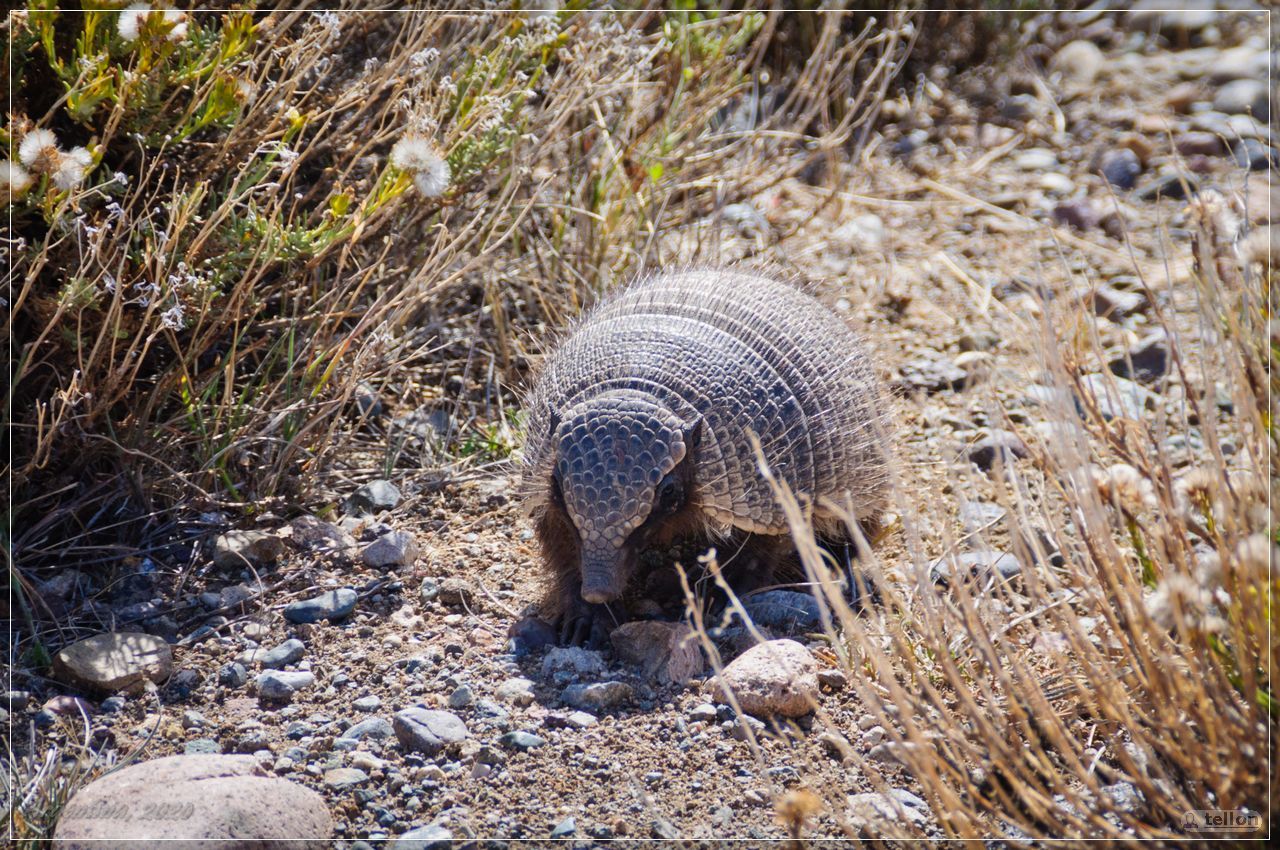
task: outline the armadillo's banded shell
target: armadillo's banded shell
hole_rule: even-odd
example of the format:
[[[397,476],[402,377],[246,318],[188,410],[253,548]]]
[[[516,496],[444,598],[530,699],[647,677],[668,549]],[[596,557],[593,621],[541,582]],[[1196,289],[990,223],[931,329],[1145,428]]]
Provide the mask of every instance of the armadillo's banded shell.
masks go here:
[[[700,505],[717,523],[762,533],[785,532],[786,522],[766,482],[762,480],[749,434],[758,436],[771,469],[799,493],[849,504],[862,517],[881,509],[887,480],[887,404],[860,340],[837,316],[794,287],[756,274],[718,270],[697,270],[658,275],[633,284],[589,314],[550,357],[530,399],[529,435],[525,451],[524,490],[536,502],[545,491],[553,463],[552,411],[562,411],[607,391],[625,389],[648,393],[685,419],[704,418],[696,472]]]

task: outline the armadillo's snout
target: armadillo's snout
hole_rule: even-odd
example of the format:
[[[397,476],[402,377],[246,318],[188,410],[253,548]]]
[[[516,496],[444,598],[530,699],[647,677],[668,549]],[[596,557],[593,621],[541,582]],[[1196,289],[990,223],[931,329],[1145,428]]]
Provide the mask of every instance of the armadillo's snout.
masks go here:
[[[599,604],[611,602],[619,598],[624,592],[629,571],[627,567],[627,552],[625,548],[616,550],[583,553],[581,598],[590,603]]]

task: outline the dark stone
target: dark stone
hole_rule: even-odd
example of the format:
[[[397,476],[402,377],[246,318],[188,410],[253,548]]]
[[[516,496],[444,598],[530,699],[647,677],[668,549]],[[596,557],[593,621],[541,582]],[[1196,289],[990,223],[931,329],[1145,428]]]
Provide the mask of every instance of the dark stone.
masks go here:
[[[1238,166],[1253,171],[1264,171],[1280,164],[1280,156],[1275,148],[1266,145],[1257,139],[1245,138],[1237,141],[1232,149],[1232,159]]]
[[[536,617],[525,617],[513,623],[509,630],[509,651],[518,657],[532,654],[556,643],[556,634],[553,628],[546,622]]]
[[[547,743],[546,739],[532,733],[524,731],[512,731],[501,736],[498,741],[502,746],[519,751],[525,751],[543,746]]]
[[[1220,156],[1224,151],[1224,144],[1222,138],[1215,134],[1198,131],[1190,131],[1180,135],[1175,141],[1175,148],[1179,154],[1185,157],[1194,156]]]
[[[1027,454],[1026,446],[1015,433],[995,428],[988,435],[977,442],[969,451],[968,458],[983,471],[990,471],[995,465],[998,456],[1006,466],[1011,464],[1015,458],[1025,458]]]
[[[389,481],[379,479],[362,486],[355,491],[343,504],[347,511],[354,514],[369,513],[393,509],[400,503],[402,497],[398,488]]]
[[[1104,285],[1091,292],[1089,296],[1093,309],[1096,315],[1114,320],[1118,320],[1145,309],[1148,305],[1148,300],[1145,293],[1119,289]]]
[[[1152,335],[1141,341],[1124,356],[1110,360],[1109,369],[1116,375],[1146,384],[1153,384],[1162,380],[1169,370],[1170,353],[1168,339],[1162,333]]]
[[[314,623],[322,619],[332,621],[341,619],[347,616],[354,610],[358,597],[357,592],[351,588],[342,588],[324,592],[313,598],[290,603],[283,611],[285,619],[293,623]]]
[[[1118,188],[1124,190],[1130,190],[1136,185],[1137,179],[1142,172],[1142,163],[1135,152],[1127,148],[1120,148],[1106,151],[1099,160],[1099,169],[1107,181]]]
[[[448,712],[417,707],[410,707],[397,712],[393,720],[393,728],[398,741],[403,749],[434,755],[448,747],[464,740],[468,734],[467,727],[458,716]]]
[[[817,628],[821,622],[818,601],[809,593],[781,590],[775,590],[750,596],[743,600],[743,607],[757,625],[766,627],[787,630]]]
[[[1184,200],[1191,194],[1195,194],[1198,190],[1198,185],[1194,178],[1189,175],[1182,175],[1173,173],[1158,179],[1153,183],[1142,190],[1138,195],[1139,199],[1148,201],[1161,199],[1176,200]]]
[[[1077,199],[1064,202],[1055,206],[1053,210],[1053,217],[1055,222],[1066,225],[1079,230],[1087,230],[1097,226],[1099,219],[1098,213],[1092,204],[1086,199]]]
[[[229,688],[239,688],[246,684],[248,680],[248,673],[246,668],[241,664],[237,662],[232,662],[222,666],[218,672],[218,681],[219,685]]]

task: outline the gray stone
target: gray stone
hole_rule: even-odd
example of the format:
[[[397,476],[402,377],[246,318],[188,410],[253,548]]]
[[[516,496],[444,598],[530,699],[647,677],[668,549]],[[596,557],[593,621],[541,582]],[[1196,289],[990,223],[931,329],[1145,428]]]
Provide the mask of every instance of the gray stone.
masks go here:
[[[221,754],[221,746],[217,740],[209,738],[202,738],[189,741],[184,745],[184,755]]]
[[[521,657],[536,652],[554,644],[556,640],[556,633],[549,624],[537,617],[525,617],[512,624],[508,632],[509,642],[509,650],[514,656]]]
[[[361,486],[344,502],[344,508],[351,514],[375,513],[380,511],[391,510],[399,504],[402,498],[401,493],[395,485],[385,479],[378,479]]]
[[[334,555],[344,560],[351,560],[359,553],[359,547],[355,538],[338,526],[313,516],[308,515],[296,518],[291,523],[293,541],[305,549]]]
[[[519,751],[525,751],[546,745],[547,740],[537,735],[526,731],[515,730],[504,734],[499,738],[499,742],[502,746]]]
[[[633,699],[634,695],[632,688],[623,682],[609,681],[586,684],[576,684],[568,686],[562,693],[561,698],[566,704],[586,710],[602,711],[617,707]]]
[[[313,623],[323,619],[332,621],[344,618],[354,610],[359,595],[353,588],[342,588],[324,592],[313,598],[293,602],[286,606],[283,612],[285,619],[293,623]]]
[[[903,789],[892,789],[888,794],[870,793],[851,795],[847,800],[853,825],[862,832],[877,834],[883,832],[894,833],[900,830],[903,820],[915,827],[923,826],[929,819],[930,811],[926,801]]]
[[[239,688],[247,683],[249,674],[245,666],[237,662],[232,662],[219,667],[218,678],[219,685],[228,688]]]
[[[1156,396],[1133,381],[1111,375],[1089,374],[1081,377],[1081,383],[1086,400],[1091,397],[1096,400],[1098,410],[1105,420],[1124,418],[1135,420],[1142,420],[1146,409],[1155,405]]]
[[[1112,286],[1102,285],[1091,291],[1087,297],[1096,315],[1116,320],[1124,318],[1146,308],[1148,304],[1146,293],[1121,289]]]
[[[260,673],[256,681],[258,694],[261,699],[282,701],[290,699],[298,690],[310,687],[316,681],[313,674],[305,671],[291,672],[273,670]]]
[[[375,695],[368,695],[354,700],[352,704],[356,710],[364,712],[370,712],[375,711],[382,706],[381,699]]]
[[[448,850],[453,844],[453,836],[449,830],[441,826],[433,824],[414,828],[404,833],[389,845],[389,850]]]
[[[1104,64],[1104,57],[1101,50],[1092,42],[1084,40],[1076,40],[1068,43],[1058,50],[1051,59],[1049,65],[1050,72],[1059,75],[1063,82],[1076,86],[1091,86]]]
[[[931,569],[931,577],[934,582],[947,583],[957,575],[971,575],[981,579],[994,575],[1002,579],[1009,579],[1021,574],[1022,566],[1014,554],[988,550],[974,552],[958,553],[939,560]]]
[[[1143,169],[1141,161],[1135,152],[1127,148],[1118,148],[1105,151],[1099,161],[1099,169],[1107,181],[1118,188],[1124,190],[1130,190],[1136,185],[1137,179],[1141,174]]]
[[[325,771],[324,776],[325,785],[339,790],[343,790],[363,784],[369,780],[368,774],[358,768],[336,768]]]
[[[382,717],[371,717],[354,724],[348,728],[342,733],[342,737],[357,740],[369,739],[374,740],[383,740],[392,736],[394,732],[391,722]]]
[[[448,712],[417,707],[410,707],[397,712],[392,723],[395,734],[403,749],[434,755],[451,746],[460,743],[468,737],[467,726],[458,716]]]
[[[410,564],[417,559],[419,552],[417,541],[411,533],[400,531],[392,531],[380,536],[363,550],[362,559],[367,566],[379,568],[388,566]]]
[[[744,608],[758,626],[792,631],[797,630],[806,631],[820,626],[821,622],[819,603],[811,593],[807,593],[783,590],[774,590],[752,595],[742,600]]]
[[[441,581],[439,587],[439,598],[442,603],[449,606],[457,606],[470,607],[474,601],[473,592],[468,582],[459,576],[450,576]]]
[[[702,703],[691,708],[688,712],[689,719],[696,722],[714,722],[717,717],[717,711],[714,705],[707,703]]]
[[[984,471],[991,471],[999,462],[1008,468],[1015,459],[1027,457],[1027,450],[1021,439],[1014,433],[1000,429],[991,429],[988,435],[981,439],[971,447],[968,453],[969,460]]]
[[[502,682],[495,691],[495,696],[499,701],[510,702],[518,706],[525,706],[533,702],[534,696],[532,690],[534,683],[530,679],[515,677]]]
[[[319,794],[291,781],[269,775],[255,756],[200,755],[172,756],[134,764],[101,777],[78,791],[61,812],[54,836],[56,846],[73,850],[151,846],[245,850],[266,846],[293,849],[329,847],[333,826],[325,801]]]
[[[1124,15],[1125,23],[1131,28],[1165,36],[1178,44],[1183,39],[1216,23],[1220,13],[1214,10],[1215,4],[1209,0],[1180,0],[1176,5],[1164,0],[1136,0]]]
[[[29,703],[30,699],[30,692],[19,690],[10,690],[0,697],[0,702],[8,711],[19,712],[25,710]]]
[[[1269,121],[1269,97],[1266,83],[1259,79],[1239,79],[1222,85],[1215,94],[1213,104],[1215,109],[1228,115],[1249,114],[1263,122]]]
[[[544,677],[550,678],[557,673],[566,672],[576,677],[601,675],[605,670],[606,665],[602,656],[599,652],[578,647],[552,647],[544,656],[541,670]]]
[[[284,541],[279,535],[253,530],[244,531],[236,530],[219,535],[213,542],[213,561],[216,566],[227,569],[241,568],[250,565],[274,564],[284,552]]]
[[[1080,230],[1089,230],[1098,225],[1100,218],[1097,210],[1088,199],[1073,199],[1057,204],[1053,209],[1052,214],[1055,222]]]
[[[1274,147],[1267,146],[1257,139],[1245,138],[1237,141],[1232,148],[1232,158],[1236,165],[1251,171],[1265,171],[1280,164],[1280,155]]]
[[[574,818],[570,816],[559,823],[552,831],[550,835],[551,838],[564,838],[576,834],[576,822]]]
[[[280,669],[301,659],[305,653],[306,648],[302,641],[292,637],[270,650],[260,655],[257,659],[265,669]]]
[[[1198,183],[1191,175],[1175,172],[1171,172],[1160,176],[1138,193],[1139,199],[1149,201],[1162,200],[1183,200],[1198,192]]]
[[[172,673],[172,652],[168,644],[161,638],[145,633],[120,632],[95,635],[65,647],[54,656],[52,668],[55,678],[69,685],[101,693],[113,693],[119,691],[130,693],[141,692],[146,681],[161,683]]]
[[[901,389],[910,392],[921,391],[931,394],[949,390],[962,390],[968,379],[968,372],[939,355],[931,355],[914,359],[900,368],[900,376],[896,383]]]
[[[456,688],[450,695],[448,699],[449,707],[457,709],[466,707],[472,704],[475,700],[474,692],[469,685],[463,684]]]

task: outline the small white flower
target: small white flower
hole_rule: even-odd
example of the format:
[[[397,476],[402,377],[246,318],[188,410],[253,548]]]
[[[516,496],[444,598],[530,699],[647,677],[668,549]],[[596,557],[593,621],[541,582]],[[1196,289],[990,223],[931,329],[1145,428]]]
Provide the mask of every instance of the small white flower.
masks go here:
[[[52,177],[52,181],[57,188],[66,191],[76,188],[83,181],[87,170],[80,160],[69,155],[62,157]]]
[[[172,330],[182,330],[184,323],[183,306],[179,303],[175,303],[173,306],[163,312],[160,317],[162,325],[166,328]]]
[[[436,197],[444,193],[450,184],[452,176],[450,166],[439,149],[426,137],[415,135],[406,135],[397,142],[390,154],[391,163],[396,167],[414,174],[414,184],[425,197]]]
[[[334,12],[322,12],[320,13],[314,13],[315,19],[326,31],[326,43],[329,43],[337,39],[341,33],[342,22],[340,17]]]
[[[56,135],[49,129],[36,129],[26,134],[19,147],[19,160],[23,165],[41,170],[36,164],[52,163],[60,152]]]
[[[118,20],[117,29],[121,38],[127,42],[135,41],[140,34],[142,22],[154,13],[162,14],[164,20],[169,26],[166,38],[171,41],[179,41],[185,39],[188,33],[187,16],[185,12],[170,8],[152,8],[150,3],[132,3],[122,11]]]
[[[439,57],[440,51],[433,47],[428,47],[415,53],[410,56],[410,65],[416,69],[420,69],[434,63]]]
[[[10,199],[19,197],[29,189],[34,179],[21,165],[10,160],[4,160],[0,165],[0,186]]]

